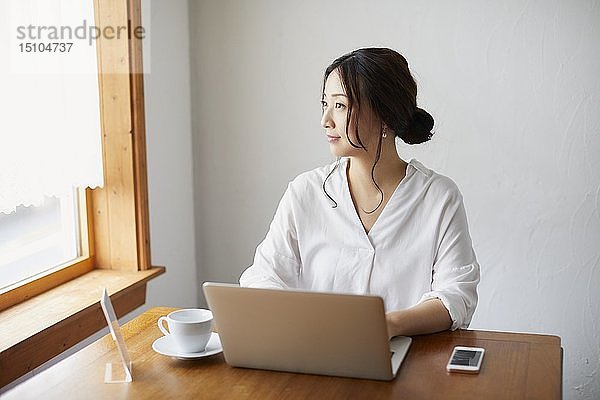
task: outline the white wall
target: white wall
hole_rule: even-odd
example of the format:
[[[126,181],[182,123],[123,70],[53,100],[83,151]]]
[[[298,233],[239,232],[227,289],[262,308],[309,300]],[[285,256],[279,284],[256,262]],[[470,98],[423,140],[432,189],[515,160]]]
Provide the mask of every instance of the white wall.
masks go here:
[[[144,42],[145,100],[151,245],[152,264],[166,266],[167,273],[149,282],[146,304],[139,312],[152,306],[197,307],[198,278],[196,265],[192,168],[189,41],[188,1],[144,0],[142,4],[143,25],[151,30],[149,40]]]
[[[393,1],[236,1],[191,1],[192,106],[196,212],[196,244],[201,280],[234,281],[251,261],[256,246],[263,237],[286,184],[297,173],[331,161],[319,124],[319,99],[322,70],[336,57],[360,46],[389,46],[405,54],[420,85],[419,103],[436,118],[436,134],[430,143],[419,147],[399,146],[403,158],[415,157],[436,170],[455,179],[464,194],[475,249],[482,266],[479,304],[471,328],[551,333],[561,336],[564,349],[564,397],[568,399],[599,398],[600,303],[597,295],[600,284],[600,78],[600,4],[596,1],[505,1],[501,2]]]

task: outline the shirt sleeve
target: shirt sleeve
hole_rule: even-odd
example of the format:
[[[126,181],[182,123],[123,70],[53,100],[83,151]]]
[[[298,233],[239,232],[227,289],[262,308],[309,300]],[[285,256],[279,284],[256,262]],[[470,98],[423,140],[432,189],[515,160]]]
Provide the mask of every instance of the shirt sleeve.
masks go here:
[[[451,329],[468,328],[478,301],[477,288],[480,278],[480,268],[473,250],[468,228],[466,214],[462,198],[457,188],[444,206],[439,225],[439,236],[437,252],[432,269],[432,277],[431,290],[422,296],[419,303],[434,298],[440,299],[448,311],[452,321]]]
[[[252,265],[243,272],[239,280],[241,286],[260,288],[293,288],[298,286],[301,263],[299,254],[296,224],[292,205],[293,199],[293,192],[289,184],[279,204],[265,239],[257,247]]]

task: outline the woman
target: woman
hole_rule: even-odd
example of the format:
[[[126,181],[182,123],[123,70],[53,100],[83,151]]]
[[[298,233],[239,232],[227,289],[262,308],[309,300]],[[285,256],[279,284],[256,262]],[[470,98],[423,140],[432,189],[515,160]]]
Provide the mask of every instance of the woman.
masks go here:
[[[479,266],[473,251],[461,194],[453,181],[429,169],[414,159],[407,163],[396,153],[395,136],[410,144],[423,143],[431,138],[434,121],[428,113],[416,105],[417,88],[403,56],[387,48],[366,48],[353,51],[335,60],[325,71],[322,99],[322,123],[332,154],[338,158],[333,164],[301,174],[290,183],[279,205],[267,236],[257,248],[253,264],[241,275],[240,284],[248,287],[286,288],[377,295],[384,299],[389,336],[414,335],[468,327],[477,303],[477,285],[479,281]]]

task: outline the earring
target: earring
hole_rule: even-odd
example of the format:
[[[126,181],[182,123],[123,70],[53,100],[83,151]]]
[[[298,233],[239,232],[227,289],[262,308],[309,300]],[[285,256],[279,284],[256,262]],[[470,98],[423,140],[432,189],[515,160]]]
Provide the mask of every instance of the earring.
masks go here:
[[[382,137],[385,138],[387,137],[387,128],[388,127],[384,126],[382,132]]]

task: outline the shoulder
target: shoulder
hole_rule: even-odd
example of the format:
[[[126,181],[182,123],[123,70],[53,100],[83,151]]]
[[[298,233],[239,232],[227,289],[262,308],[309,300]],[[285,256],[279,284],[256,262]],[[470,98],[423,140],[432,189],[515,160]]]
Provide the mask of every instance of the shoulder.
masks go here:
[[[458,201],[462,201],[462,195],[456,183],[452,179],[433,170],[427,167],[415,159],[412,159],[409,163],[409,168],[413,167],[413,177],[417,185],[422,187],[423,190],[427,197],[431,197],[442,200]]]
[[[306,210],[317,209],[321,207],[325,207],[330,204],[328,198],[323,191],[323,184],[331,172],[335,170],[331,175],[327,182],[329,193],[334,196],[340,195],[335,187],[339,186],[340,176],[339,171],[342,165],[341,163],[336,167],[337,161],[332,163],[309,170],[298,175],[289,182],[286,192],[286,196],[289,202],[295,207],[299,207]]]
[[[336,162],[334,162],[329,164],[315,168],[311,170],[304,172],[296,176],[289,184],[290,188],[296,191],[303,191],[312,189],[316,187],[320,188],[327,177],[330,173],[336,166]]]

